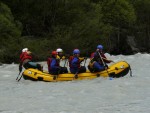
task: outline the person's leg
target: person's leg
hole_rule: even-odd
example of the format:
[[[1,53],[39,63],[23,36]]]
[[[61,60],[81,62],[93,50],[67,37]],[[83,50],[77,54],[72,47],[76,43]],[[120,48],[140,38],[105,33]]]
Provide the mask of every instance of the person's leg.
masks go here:
[[[86,72],[86,67],[85,66],[81,66],[78,73],[82,73]]]
[[[28,62],[24,64],[24,68],[26,69],[30,68],[34,68],[35,70],[35,66],[30,64],[29,62]]]
[[[88,65],[88,68],[90,72],[94,72],[94,68],[92,66],[92,69],[90,65]]]
[[[26,63],[22,66],[26,69],[31,68],[31,66],[27,63]]]
[[[68,73],[68,71],[66,67],[61,67],[61,73]]]
[[[33,62],[28,62],[29,65],[36,68],[37,67],[37,63]]]
[[[61,69],[58,67],[52,67],[51,70],[51,74],[56,75],[62,74],[61,73]]]
[[[74,74],[75,74],[79,71],[78,70],[74,68],[70,68],[70,72]]]
[[[41,65],[34,62],[28,62],[29,67],[32,68],[37,69],[41,71],[43,71],[43,69]]]
[[[95,62],[93,66],[95,70],[96,73],[96,71],[100,71],[104,70],[104,66],[99,64],[98,62]]]
[[[42,66],[39,64],[37,64],[37,69],[41,71],[43,71],[43,66]]]

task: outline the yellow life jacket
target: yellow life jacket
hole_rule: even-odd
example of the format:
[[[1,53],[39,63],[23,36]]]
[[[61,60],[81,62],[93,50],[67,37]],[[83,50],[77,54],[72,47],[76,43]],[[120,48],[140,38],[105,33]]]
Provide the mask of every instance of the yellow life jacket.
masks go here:
[[[56,59],[60,59],[64,60],[65,58],[65,56],[60,57],[58,54],[56,57]]]
[[[84,59],[84,57],[79,57],[80,62],[82,62]]]
[[[89,67],[92,68],[93,68],[93,66],[95,62],[93,59],[94,58],[91,58],[89,63]]]

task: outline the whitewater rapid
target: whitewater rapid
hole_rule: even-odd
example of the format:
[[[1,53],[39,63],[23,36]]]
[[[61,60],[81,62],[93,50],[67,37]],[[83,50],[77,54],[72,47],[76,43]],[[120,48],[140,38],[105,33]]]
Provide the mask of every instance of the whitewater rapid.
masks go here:
[[[18,64],[3,64],[0,68],[0,113],[149,113],[150,111],[150,107],[149,109],[150,103],[150,54],[146,54],[136,53],[138,54],[127,56],[119,55],[115,56],[111,56],[108,54],[106,54],[107,57],[115,61],[115,62],[123,60],[128,62],[131,66],[133,78],[129,74],[124,77],[111,80],[108,78],[103,78],[101,77],[91,80],[69,81],[65,82],[46,82],[38,81],[38,82],[27,80],[21,79],[19,83],[15,80],[18,74]],[[40,62],[44,67],[45,71],[47,69],[46,62]],[[87,60],[86,65],[89,64]]]

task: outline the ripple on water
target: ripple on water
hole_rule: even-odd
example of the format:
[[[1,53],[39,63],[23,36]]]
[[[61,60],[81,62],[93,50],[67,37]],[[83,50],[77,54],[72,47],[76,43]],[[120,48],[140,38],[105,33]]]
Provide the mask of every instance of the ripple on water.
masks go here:
[[[3,77],[7,77],[5,78],[12,76],[10,75],[3,75]]]

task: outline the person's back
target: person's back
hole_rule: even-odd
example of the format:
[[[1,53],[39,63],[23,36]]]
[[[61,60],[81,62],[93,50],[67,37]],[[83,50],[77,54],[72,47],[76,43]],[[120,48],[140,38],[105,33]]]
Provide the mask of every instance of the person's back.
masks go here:
[[[43,67],[41,65],[34,62],[32,62],[32,57],[31,52],[27,49],[29,48],[24,48],[22,51],[21,55],[20,56],[20,63],[19,68],[23,67],[22,66],[22,64],[25,69],[32,68],[37,69],[43,71]]]
[[[48,58],[47,62],[48,66],[48,70],[50,74],[56,75],[64,73],[68,73],[68,71],[66,67],[61,67],[59,64],[59,59],[57,59],[57,52],[55,51],[52,52],[52,57],[50,58]]]
[[[22,54],[21,61],[23,64],[24,66],[27,62],[32,61],[33,58],[32,57],[31,52],[27,51],[28,52],[25,52]]]
[[[59,64],[59,63],[56,58],[57,54],[57,52],[56,51],[52,51],[51,56],[53,57],[49,58],[48,58],[47,62],[48,66],[48,69],[49,73],[56,75],[58,74],[60,69]]]

